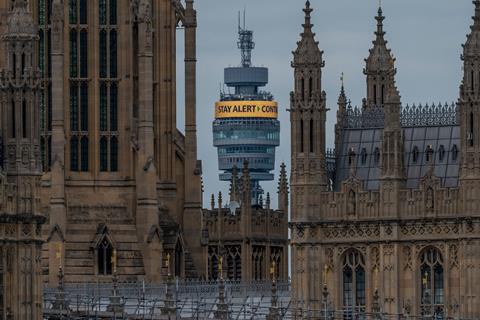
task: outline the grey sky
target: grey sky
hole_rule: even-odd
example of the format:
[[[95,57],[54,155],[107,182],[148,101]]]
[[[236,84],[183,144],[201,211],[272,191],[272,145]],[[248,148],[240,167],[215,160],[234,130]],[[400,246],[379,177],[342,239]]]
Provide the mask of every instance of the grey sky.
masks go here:
[[[277,169],[275,173],[277,179],[280,162],[285,161],[289,169],[290,149],[290,136],[289,116],[286,110],[289,105],[289,95],[293,85],[293,71],[289,65],[302,28],[304,0],[197,0],[198,22],[198,124],[199,158],[203,160],[203,173],[205,189],[204,206],[208,206],[211,193],[227,192],[229,185],[219,182],[216,152],[212,145],[212,126],[214,103],[219,97],[219,83],[223,80],[223,67],[240,64],[240,54],[236,47],[237,35],[237,11],[247,8],[247,27],[254,31],[255,49],[253,53],[253,63],[258,66],[265,66],[270,68],[270,82],[267,89],[273,93],[280,106],[281,136],[281,145],[277,152]],[[386,36],[389,46],[397,59],[396,66],[398,71],[396,79],[402,98],[402,103],[451,102],[457,100],[461,74],[461,46],[472,22],[473,6],[470,0],[383,0]],[[362,72],[376,25],[374,18],[378,7],[378,0],[312,0],[314,29],[326,62],[322,77],[323,89],[327,94],[327,104],[330,109],[327,122],[327,146],[333,146],[333,133],[341,73],[345,72],[345,83],[347,94],[353,105],[360,105],[365,93],[365,78]],[[182,128],[183,118],[183,99],[179,96],[178,128]],[[276,193],[276,182],[262,184],[267,192]],[[183,71],[183,56],[179,56],[178,71],[180,76]],[[179,81],[179,93],[183,93],[183,84]]]

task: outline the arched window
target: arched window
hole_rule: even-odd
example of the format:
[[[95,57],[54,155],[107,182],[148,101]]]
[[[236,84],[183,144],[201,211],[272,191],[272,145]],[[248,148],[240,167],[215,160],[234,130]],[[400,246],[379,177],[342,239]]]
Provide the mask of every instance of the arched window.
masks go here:
[[[264,267],[265,257],[265,248],[260,246],[254,246],[253,249],[252,257],[253,271],[253,276],[254,280],[258,281],[260,280],[264,280]]]
[[[352,147],[349,151],[348,156],[348,165],[351,166],[355,165],[355,159],[356,155]]]
[[[14,99],[12,99],[10,105],[10,109],[11,127],[11,137],[14,138],[16,137],[16,116],[15,103]]]
[[[300,120],[300,152],[303,153],[304,151],[304,124],[303,120]]]
[[[314,151],[314,131],[315,129],[314,124],[314,120],[312,119],[310,119],[310,128],[309,133],[310,131],[309,141],[310,153],[313,153]]]
[[[353,319],[353,314],[363,314],[365,311],[366,297],[365,290],[366,292],[365,283],[365,261],[363,256],[359,251],[352,249],[345,253],[343,260],[342,277],[342,292],[344,315],[344,319]]]
[[[81,147],[80,145],[81,153],[81,171],[83,172],[87,172],[89,169],[89,141],[88,137],[84,136],[81,139]]]
[[[100,94],[100,133],[101,139],[104,139],[105,152],[101,156],[104,165],[101,167],[102,171],[107,172],[117,171],[118,165],[118,131],[118,90],[117,67],[117,4],[116,0],[98,0],[99,24],[99,80],[98,82]]]
[[[441,162],[443,162],[445,155],[445,149],[444,145],[442,145],[439,147],[438,154],[440,163]]]
[[[456,144],[454,145],[453,145],[452,149],[451,153],[452,151],[452,161],[457,161],[458,157],[458,148]]]
[[[434,319],[443,319],[444,315],[444,275],[443,258],[438,249],[430,247],[423,251],[420,256],[420,272],[422,281],[421,286],[421,314],[424,316],[430,316]]]
[[[111,138],[110,143],[110,170],[111,172],[115,172],[118,171],[118,140],[115,136]]]
[[[22,99],[22,136],[23,138],[27,138],[27,107],[26,100],[24,99]]]
[[[108,144],[107,139],[106,137],[102,137],[100,140],[100,171],[103,172],[108,171]]]
[[[225,248],[227,252],[226,256],[227,268],[227,276],[228,280],[241,280],[241,247],[237,246],[226,246]]]
[[[470,125],[469,123],[470,128],[468,136],[468,139],[470,147],[473,147],[474,143],[474,116],[472,111],[470,114],[470,120],[469,118]]]
[[[101,275],[111,275],[112,273],[112,264],[113,248],[111,244],[106,237],[100,243],[97,249],[97,256],[98,274]]]
[[[311,76],[309,79],[309,99],[312,99],[313,87],[313,80]]]
[[[373,85],[373,95],[374,105],[377,105],[377,86],[375,85]]]
[[[414,146],[412,153],[412,161],[413,163],[417,163],[419,156],[419,151],[417,146]]]
[[[302,101],[306,100],[305,99],[305,81],[303,77],[301,80],[301,91]]]
[[[79,155],[78,151],[79,145],[77,136],[73,136],[70,141],[70,170],[73,171],[79,171]]]
[[[376,149],[375,147],[374,156],[374,161],[376,165],[378,165],[380,161],[380,151],[378,147]]]
[[[218,247],[214,246],[209,246],[208,251],[208,279],[211,280],[218,280],[219,266]]]
[[[367,153],[366,148],[362,148],[361,155],[361,164],[364,165],[366,164],[367,158]]]
[[[425,160],[428,164],[431,161],[433,161],[433,155],[434,151],[431,145],[428,145],[426,150],[425,153]]]

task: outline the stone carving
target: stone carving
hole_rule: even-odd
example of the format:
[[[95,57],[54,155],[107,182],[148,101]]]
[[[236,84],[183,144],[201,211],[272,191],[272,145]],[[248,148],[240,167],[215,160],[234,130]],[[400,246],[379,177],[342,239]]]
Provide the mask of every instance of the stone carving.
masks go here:
[[[432,188],[430,187],[429,187],[426,192],[426,194],[425,207],[428,212],[430,212],[434,210],[434,201],[435,197],[434,196],[434,192]]]
[[[449,247],[449,255],[450,267],[451,269],[456,268],[458,268],[458,248],[457,244],[450,244]]]

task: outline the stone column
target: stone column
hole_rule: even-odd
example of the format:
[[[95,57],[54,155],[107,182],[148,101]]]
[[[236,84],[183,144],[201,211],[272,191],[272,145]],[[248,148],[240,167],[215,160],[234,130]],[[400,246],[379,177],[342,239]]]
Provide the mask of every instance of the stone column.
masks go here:
[[[147,281],[158,282],[161,278],[161,246],[151,241],[160,241],[160,239],[150,237],[158,228],[158,200],[156,192],[157,172],[154,160],[154,136],[153,113],[153,42],[152,9],[150,0],[141,0],[138,5],[137,19],[138,23],[138,36],[139,96],[138,131],[138,149],[136,161],[136,189],[137,193],[136,218],[137,235],[142,252],[144,265]]]
[[[65,193],[65,142],[64,95],[64,11],[64,5],[63,0],[54,0],[52,6],[52,70],[56,70],[52,74],[52,144],[51,156],[53,161],[51,171],[50,225],[50,235],[48,240],[49,254],[49,284],[52,286],[58,286],[58,280],[57,271],[61,266],[65,265],[64,260],[65,255],[61,254],[62,259],[57,259],[56,254],[57,248],[62,246],[66,232],[67,216]]]
[[[202,210],[201,175],[202,173],[201,163],[197,158],[197,140],[196,117],[196,31],[197,25],[196,16],[196,12],[193,7],[193,0],[186,0],[184,28],[185,26],[185,187],[184,224],[184,236],[199,276],[206,274],[206,253],[201,244],[202,216]]]

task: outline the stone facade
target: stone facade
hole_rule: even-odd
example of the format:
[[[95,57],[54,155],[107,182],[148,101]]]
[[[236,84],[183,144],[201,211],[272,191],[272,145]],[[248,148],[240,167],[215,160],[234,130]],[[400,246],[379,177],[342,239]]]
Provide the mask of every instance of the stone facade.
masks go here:
[[[206,248],[201,245],[202,216],[201,163],[197,158],[196,123],[196,13],[192,1],[148,0],[73,0],[30,0],[29,4],[39,40],[34,59],[41,71],[40,116],[33,126],[40,125],[41,135],[38,152],[42,156],[44,171],[41,183],[39,210],[47,217],[48,225],[44,228],[43,267],[44,280],[51,285],[57,285],[59,266],[63,268],[66,282],[111,281],[114,263],[120,281],[133,281],[141,279],[158,283],[166,272],[165,263],[170,255],[170,267],[179,278],[198,278],[206,274]],[[176,129],[176,35],[178,26],[182,26],[185,33],[185,135]],[[5,13],[9,11],[14,1],[1,0],[0,7]]]
[[[295,70],[295,88],[291,100],[292,145],[291,202],[292,256],[292,300],[297,306],[321,311],[327,309],[343,310],[347,318],[356,312],[380,312],[415,316],[436,314],[440,318],[478,318],[480,314],[479,298],[480,248],[479,146],[480,68],[479,61],[480,1],[475,1],[474,23],[463,50],[464,74],[457,106],[402,107],[400,95],[395,84],[395,60],[386,45],[382,9],[378,10],[376,37],[366,63],[367,95],[360,110],[350,107],[343,86],[338,102],[339,108],[335,130],[335,153],[325,150],[325,93],[321,91],[322,54],[312,32],[310,4],[307,0],[304,29],[292,65]]]
[[[274,278],[280,280],[288,280],[288,183],[286,174],[285,165],[282,165],[278,189],[278,210],[271,209],[270,195],[267,194],[265,204],[261,198],[259,205],[252,205],[250,174],[246,163],[239,178],[236,167],[233,169],[229,200],[224,204],[221,192],[219,193],[216,204],[214,195],[211,196],[211,209],[205,209],[203,214],[206,228],[204,241],[208,246],[208,280],[217,280],[221,278],[233,281],[255,281],[270,280],[274,271]]]
[[[26,1],[17,0],[5,16],[6,20],[2,32],[3,64],[0,73],[0,147],[1,151],[0,160],[0,301],[0,318],[15,320],[19,319],[34,320],[42,320],[42,278],[41,274],[42,226],[45,222],[45,218],[39,214],[40,206],[40,190],[41,168],[39,144],[40,132],[38,124],[39,112],[39,98],[41,90],[41,80],[35,57],[35,46],[38,40],[37,29],[33,23]]]

